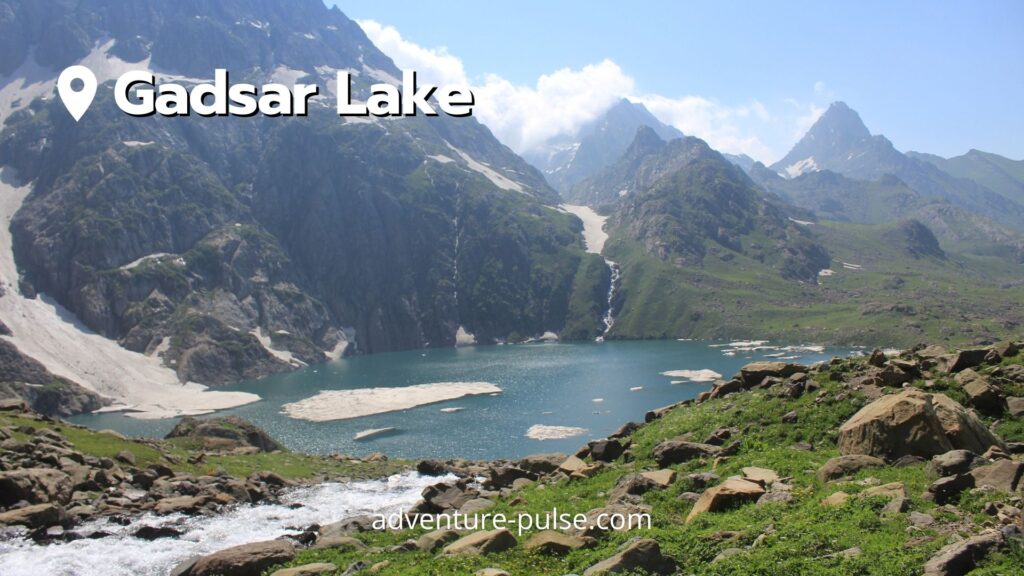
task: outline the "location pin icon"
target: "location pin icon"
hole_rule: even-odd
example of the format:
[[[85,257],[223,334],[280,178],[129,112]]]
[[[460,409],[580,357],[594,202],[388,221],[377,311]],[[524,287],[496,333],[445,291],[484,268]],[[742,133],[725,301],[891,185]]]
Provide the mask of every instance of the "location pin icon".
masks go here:
[[[97,80],[92,71],[80,64],[66,68],[59,77],[57,84],[58,92],[65,106],[76,122],[80,120],[91,104],[95,96],[97,88]],[[75,90],[72,85],[75,80],[81,81],[82,85],[80,89]]]

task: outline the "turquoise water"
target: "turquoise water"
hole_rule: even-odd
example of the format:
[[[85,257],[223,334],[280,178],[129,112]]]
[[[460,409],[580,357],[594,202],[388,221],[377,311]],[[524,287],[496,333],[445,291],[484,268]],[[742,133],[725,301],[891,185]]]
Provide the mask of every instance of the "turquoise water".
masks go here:
[[[642,421],[645,411],[695,396],[710,387],[710,383],[671,384],[672,379],[659,374],[664,371],[710,369],[729,377],[747,362],[785,356],[806,364],[853,352],[849,347],[821,351],[784,350],[771,346],[755,350],[730,348],[728,343],[665,341],[603,343],[539,344],[422,350],[360,356],[223,388],[258,393],[262,401],[223,412],[248,418],[290,448],[308,452],[364,455],[378,450],[392,456],[414,458],[440,458],[459,457],[474,459],[512,458],[540,452],[572,452],[591,438],[603,437],[629,420]],[[314,422],[289,418],[280,413],[281,405],[315,395],[322,390],[373,387],[400,387],[417,384],[487,380],[503,389],[502,395],[469,397],[396,412],[338,421]],[[71,420],[98,429],[110,428],[132,436],[162,437],[174,426],[176,419],[146,421],[128,418],[118,413],[75,417]],[[538,440],[525,437],[530,426],[539,425],[585,427],[587,434],[566,439]],[[362,430],[395,427],[394,433],[356,442],[353,437]],[[441,413],[440,408],[463,407],[461,412]]]

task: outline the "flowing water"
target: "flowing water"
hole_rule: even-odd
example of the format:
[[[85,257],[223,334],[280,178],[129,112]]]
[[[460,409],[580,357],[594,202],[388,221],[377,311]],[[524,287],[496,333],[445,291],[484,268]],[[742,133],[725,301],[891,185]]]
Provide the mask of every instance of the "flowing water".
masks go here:
[[[383,480],[348,483],[328,483],[293,490],[282,495],[282,504],[241,506],[214,516],[187,517],[182,515],[157,516],[149,514],[135,518],[126,526],[99,519],[75,529],[82,534],[98,531],[110,533],[107,537],[40,546],[21,538],[0,538],[0,574],[10,576],[165,576],[180,562],[194,556],[207,554],[233,546],[274,539],[289,534],[296,534],[312,524],[323,525],[363,514],[390,514],[406,509],[418,501],[423,488],[446,478],[421,477],[413,472]],[[130,536],[142,526],[170,527],[182,532],[182,536],[149,541]]]

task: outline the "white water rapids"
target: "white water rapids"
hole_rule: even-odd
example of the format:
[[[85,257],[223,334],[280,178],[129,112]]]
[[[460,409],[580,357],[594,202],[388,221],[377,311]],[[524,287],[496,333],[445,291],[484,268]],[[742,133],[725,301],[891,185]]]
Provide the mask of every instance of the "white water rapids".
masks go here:
[[[128,526],[122,526],[104,519],[86,523],[74,531],[84,534],[100,529],[113,535],[100,539],[85,539],[43,546],[21,538],[0,541],[0,575],[9,576],[164,576],[183,560],[238,545],[273,539],[289,533],[295,534],[313,523],[323,525],[364,514],[390,514],[410,507],[417,502],[426,486],[453,478],[424,477],[414,473],[405,473],[382,480],[345,483],[328,483],[294,489],[281,495],[281,504],[240,506],[218,515],[189,517],[178,514],[165,516],[147,514],[134,518]],[[182,536],[148,541],[130,536],[141,526],[172,527],[182,532]]]

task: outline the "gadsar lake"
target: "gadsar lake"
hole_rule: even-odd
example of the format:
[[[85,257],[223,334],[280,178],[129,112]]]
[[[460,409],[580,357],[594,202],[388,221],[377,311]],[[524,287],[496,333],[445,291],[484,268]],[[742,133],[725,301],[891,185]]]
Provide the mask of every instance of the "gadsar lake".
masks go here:
[[[711,386],[711,382],[663,375],[663,371],[710,370],[728,378],[747,362],[783,359],[806,364],[863,352],[858,348],[831,348],[763,342],[669,341],[613,341],[598,343],[547,343],[420,350],[359,356],[221,388],[259,393],[263,400],[217,414],[235,414],[250,420],[294,451],[364,455],[378,451],[394,457],[491,459],[519,457],[540,452],[572,452],[591,439],[604,437],[629,420],[641,421],[648,410],[694,397]],[[455,382],[489,382],[501,388],[501,394],[473,396],[353,419],[316,422],[292,418],[282,413],[282,405],[313,397],[322,391],[367,388],[394,388],[394,394],[402,394],[402,386]],[[113,429],[130,436],[163,437],[178,420],[136,420],[119,413],[82,415],[69,420],[97,429]],[[586,430],[568,438],[538,439],[526,435],[533,426],[567,427]],[[388,433],[359,440],[354,437],[365,430],[394,428]]]

